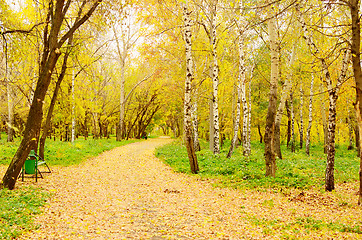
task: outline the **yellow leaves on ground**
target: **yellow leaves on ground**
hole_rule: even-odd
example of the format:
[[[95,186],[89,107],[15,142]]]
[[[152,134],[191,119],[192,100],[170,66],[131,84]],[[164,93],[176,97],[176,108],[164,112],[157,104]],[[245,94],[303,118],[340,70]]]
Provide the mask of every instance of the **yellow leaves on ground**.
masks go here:
[[[53,167],[53,173],[36,183],[50,191],[53,195],[43,213],[36,221],[40,228],[25,235],[20,239],[150,239],[154,238],[179,239],[278,239],[286,238],[301,239],[356,239],[361,237],[351,229],[361,224],[362,209],[352,204],[351,200],[342,196],[349,196],[356,190],[351,183],[338,186],[338,193],[322,193],[315,191],[286,190],[279,192],[271,191],[241,190],[213,188],[208,180],[204,180],[197,176],[189,176],[174,172],[152,155],[155,148],[172,140],[166,139],[151,139],[114,149],[75,167]]]

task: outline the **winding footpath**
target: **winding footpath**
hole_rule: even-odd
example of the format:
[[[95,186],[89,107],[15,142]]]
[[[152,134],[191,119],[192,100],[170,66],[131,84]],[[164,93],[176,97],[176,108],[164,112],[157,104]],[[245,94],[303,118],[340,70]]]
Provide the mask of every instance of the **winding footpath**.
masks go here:
[[[37,183],[50,192],[52,196],[42,214],[36,217],[35,221],[40,227],[36,230],[26,233],[21,239],[148,239],[156,240],[161,239],[281,239],[285,234],[299,239],[352,239],[361,238],[358,234],[324,231],[298,231],[298,225],[291,225],[290,230],[285,228],[286,224],[281,224],[281,233],[270,231],[255,221],[274,221],[283,223],[297,219],[308,214],[312,217],[317,218],[318,214],[327,213],[322,216],[325,221],[335,219],[329,207],[315,207],[311,204],[306,204],[299,201],[290,201],[287,196],[267,192],[263,192],[215,188],[211,186],[210,181],[202,180],[197,176],[191,176],[175,172],[161,161],[154,156],[154,149],[172,141],[166,138],[159,138],[135,143],[120,147],[104,153],[78,166],[68,167],[52,167],[53,172]],[[348,209],[343,213],[350,217],[357,213],[356,220],[361,219],[361,210]]]

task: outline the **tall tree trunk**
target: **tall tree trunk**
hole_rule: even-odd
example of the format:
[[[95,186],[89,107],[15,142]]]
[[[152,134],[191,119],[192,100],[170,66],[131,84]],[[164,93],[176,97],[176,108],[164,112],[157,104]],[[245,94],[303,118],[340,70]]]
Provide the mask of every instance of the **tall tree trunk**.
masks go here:
[[[241,100],[241,82],[239,81],[237,88],[237,95],[236,112],[235,121],[233,127],[233,136],[231,142],[230,148],[228,154],[227,153],[227,158],[230,158],[233,152],[238,139],[238,135],[240,120],[240,116],[241,108],[240,110]]]
[[[295,152],[295,118],[294,109],[294,105],[293,100],[294,102],[293,92],[291,92],[290,95],[290,104],[291,120],[291,139],[290,144],[291,152]]]
[[[214,141],[215,137],[214,130],[214,122],[213,105],[212,97],[211,95],[211,100],[209,102],[209,147],[210,151],[213,151],[214,147]]]
[[[212,69],[212,89],[213,89],[212,93],[213,115],[213,125],[214,131],[213,129],[214,138],[213,153],[216,155],[220,153],[220,142],[219,121],[218,98],[219,73],[219,68],[217,54],[217,39],[216,32],[217,4],[217,0],[214,0],[212,12],[211,27],[210,31],[211,37],[212,54],[213,60]]]
[[[246,149],[247,155],[248,157],[251,153],[251,117],[252,99],[252,91],[251,87],[253,75],[254,67],[253,65],[253,70],[252,68],[249,84],[249,101],[248,116],[247,114],[248,119],[247,136],[247,144]]]
[[[297,41],[296,41],[293,46],[291,57],[289,63],[289,73],[287,78],[284,83],[280,102],[277,113],[275,119],[275,137],[274,141],[275,147],[275,151],[278,157],[278,158],[282,159],[282,156],[280,144],[280,128],[282,116],[287,98],[290,93],[291,87],[292,85],[293,67],[295,60],[295,52]]]
[[[328,129],[328,142],[327,161],[325,181],[325,187],[326,191],[330,191],[334,190],[334,167],[335,145],[335,136],[336,114],[336,102],[338,98],[338,92],[342,84],[345,79],[348,67],[349,55],[349,51],[345,50],[343,58],[341,72],[335,87],[333,87],[331,78],[327,63],[324,58],[320,57],[319,60],[321,64],[321,68],[323,72],[327,86],[329,97],[329,106]],[[313,54],[316,55],[320,53],[311,36],[308,32],[307,26],[299,13],[299,17],[302,24],[302,28],[304,32],[304,37]]]
[[[66,13],[69,7],[64,0],[59,0],[55,2],[55,6],[53,6],[53,1],[49,1],[49,9],[46,21],[47,23],[44,32],[44,46],[40,68],[40,72],[32,103],[29,112],[24,132],[24,136],[4,176],[0,187],[11,189],[14,189],[16,181],[31,149],[36,149],[41,127],[41,122],[43,113],[42,109],[44,100],[50,83],[52,74],[58,59],[61,53],[60,49],[64,43],[74,31],[78,29],[92,14],[100,3],[101,0],[94,2],[86,14],[78,21],[58,40],[58,36]],[[48,31],[48,24],[52,25],[50,31]],[[51,14],[53,18],[49,18]]]
[[[334,190],[334,171],[335,149],[335,138],[336,116],[336,104],[338,97],[338,93],[340,88],[346,77],[346,73],[348,69],[348,64],[350,56],[347,49],[344,54],[341,71],[340,75],[338,79],[335,87],[332,86],[332,81],[329,74],[328,67],[323,58],[322,61],[322,65],[324,72],[326,80],[330,103],[329,107],[328,130],[328,144],[327,161],[326,172],[325,187],[326,191],[330,191]]]
[[[56,83],[51,101],[49,107],[45,121],[43,124],[43,131],[39,141],[39,154],[44,160],[45,146],[46,139],[51,129],[51,120],[54,109],[60,88],[62,82],[66,74],[67,66],[67,62],[71,52],[73,44],[73,34],[69,37],[68,41],[65,55],[64,56],[61,71]],[[74,73],[73,75],[72,82],[74,79]],[[73,104],[75,104],[74,99],[73,100]]]
[[[264,138],[265,146],[265,154],[266,172],[266,176],[270,176],[275,177],[276,167],[276,159],[274,149],[274,144],[273,142],[274,138],[275,122],[275,118],[277,107],[277,92],[279,59],[278,58],[279,54],[278,53],[279,45],[278,47],[277,34],[275,24],[275,19],[273,16],[268,22],[268,29],[270,40],[271,64],[271,76],[270,85],[269,102],[266,120],[265,134]]]
[[[350,150],[354,149],[353,148],[353,124],[352,120],[350,116],[350,111],[348,109],[348,114],[349,116],[346,118],[348,126],[349,132],[349,145],[347,149]]]
[[[247,113],[246,92],[245,88],[246,76],[245,60],[244,45],[244,29],[242,29],[242,20],[240,20],[238,24],[239,32],[239,38],[238,42],[239,50],[239,74],[237,88],[237,94],[236,113],[233,132],[233,136],[228,154],[227,153],[227,158],[230,158],[234,150],[236,143],[238,139],[238,133],[240,121],[241,109],[241,101],[243,105],[243,122],[242,139],[243,149],[244,147],[243,155],[245,156],[247,152],[245,150],[247,139],[247,122],[248,118]],[[240,9],[242,9],[242,1],[240,1]],[[239,17],[242,18],[242,16]]]
[[[7,131],[7,141],[9,142],[13,142],[14,140],[14,132],[15,134],[14,127],[14,96],[10,80],[9,79],[7,72],[7,66],[5,72],[5,77],[7,85],[7,91],[8,109],[8,119],[7,126],[8,124]]]
[[[188,156],[190,164],[191,172],[195,174],[198,173],[199,169],[197,158],[195,153],[194,142],[192,131],[192,119],[191,115],[192,109],[191,97],[192,89],[192,82],[194,78],[193,73],[192,45],[191,38],[192,40],[191,25],[191,20],[190,16],[191,14],[187,7],[187,3],[183,3],[183,14],[185,27],[184,32],[185,45],[186,57],[186,68],[185,89],[184,112],[184,125],[185,139]]]
[[[327,143],[328,145],[328,126],[326,117],[325,112],[326,111],[325,108],[324,94],[321,94],[320,99],[321,97],[321,113],[322,117],[323,131],[323,139],[324,153],[326,154],[328,150]],[[321,83],[320,88],[320,92],[323,92],[323,87]]]
[[[263,143],[263,136],[261,131],[261,127],[259,123],[257,126],[258,127],[259,139],[259,143]]]
[[[123,54],[121,60],[120,59],[121,64],[121,68],[120,91],[120,112],[118,126],[118,131],[116,135],[116,137],[117,141],[121,141],[123,139],[124,133],[124,127],[125,107],[125,63],[126,58],[124,55],[126,54]]]
[[[313,73],[311,80],[310,89],[309,106],[308,121],[308,125],[306,135],[306,154],[309,155],[310,155],[310,144],[311,132],[313,117],[313,98],[314,90],[313,92],[314,84],[314,75]]]
[[[302,86],[302,84],[300,84],[300,128],[299,126],[300,134],[300,149],[304,148],[303,147],[304,128],[303,121],[303,115],[304,99],[304,92]]]
[[[287,145],[288,149],[290,147],[291,139],[291,127],[292,123],[291,112],[290,106],[288,102],[289,102],[287,99],[285,104],[286,106],[286,111],[288,120],[287,125]]]
[[[72,119],[71,136],[71,142],[73,143],[75,140],[75,130],[76,126],[75,111],[75,97],[74,93],[75,83],[75,77],[74,70],[73,68],[72,77],[72,90],[71,88],[72,94]],[[74,68],[74,65],[73,66]]]
[[[191,114],[192,116],[193,128],[194,144],[194,148],[196,152],[201,150],[199,140],[198,122],[198,101],[197,103],[198,94],[197,89],[195,92],[196,98],[195,98]]]
[[[4,79],[6,84],[7,92],[8,113],[7,126],[7,141],[9,142],[13,142],[14,134],[14,96],[12,88],[10,78],[9,80],[8,67],[8,53],[7,42],[5,37],[3,34],[3,44],[4,44],[3,48],[5,55],[5,64]],[[1,140],[1,135],[0,138]]]
[[[360,16],[359,12],[360,4],[359,0],[350,0],[349,4],[351,12],[352,24],[352,38],[351,43],[352,41],[351,47],[352,63],[354,76],[356,87],[356,102],[355,106],[356,114],[359,136],[359,151],[360,162],[359,177],[360,181],[359,188],[359,195],[358,204],[361,205],[362,203],[362,158],[361,149],[362,137],[360,133],[362,132],[362,115],[361,117],[362,109],[362,74],[360,62],[361,61],[360,56]]]

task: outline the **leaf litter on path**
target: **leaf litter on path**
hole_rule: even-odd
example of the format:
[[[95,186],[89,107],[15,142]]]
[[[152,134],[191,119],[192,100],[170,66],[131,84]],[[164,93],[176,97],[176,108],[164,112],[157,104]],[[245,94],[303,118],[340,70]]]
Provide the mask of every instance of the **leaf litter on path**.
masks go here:
[[[78,166],[66,167],[52,167],[53,173],[36,183],[54,194],[42,214],[36,217],[36,222],[40,227],[36,230],[25,234],[19,239],[289,239],[357,239],[362,237],[356,233],[339,232],[326,223],[334,223],[350,225],[361,223],[362,210],[357,207],[336,205],[331,194],[326,194],[318,198],[321,194],[309,192],[303,194],[292,191],[288,194],[276,193],[272,191],[240,190],[212,187],[210,183],[198,177],[175,172],[168,166],[154,156],[155,148],[172,141],[170,139],[160,138],[135,143],[120,147],[104,153]],[[24,184],[34,184],[29,181]]]

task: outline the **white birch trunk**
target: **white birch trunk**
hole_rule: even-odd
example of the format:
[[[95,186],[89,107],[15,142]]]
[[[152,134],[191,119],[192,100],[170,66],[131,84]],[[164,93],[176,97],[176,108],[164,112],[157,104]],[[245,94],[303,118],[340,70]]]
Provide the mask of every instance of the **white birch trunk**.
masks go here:
[[[194,143],[194,147],[195,151],[200,151],[199,135],[198,126],[198,103],[197,101],[198,93],[196,89],[195,93],[196,99],[195,97],[194,103],[192,109],[191,116],[192,114],[193,129]]]
[[[252,82],[253,74],[254,69],[252,69],[249,84],[249,101],[248,118],[248,126],[247,135],[248,133],[247,142],[247,155],[249,156],[251,153],[251,119],[252,101],[252,91],[251,86]]]
[[[314,84],[314,73],[312,76],[310,87],[310,91],[309,106],[308,121],[308,125],[306,135],[306,154],[309,155],[310,153],[310,142],[311,134],[310,136],[312,126],[313,116],[313,98],[314,90],[313,92]]]
[[[345,79],[350,55],[348,49],[344,54],[342,64],[341,72],[335,87],[333,86],[330,73],[325,59],[320,57],[321,66],[326,83],[329,96],[329,105],[328,128],[328,136],[327,147],[328,145],[327,154],[327,163],[325,177],[325,187],[326,191],[331,191],[335,189],[334,182],[334,168],[335,146],[335,137],[336,115],[336,104],[338,97],[338,92],[342,84]],[[315,55],[319,54],[319,50],[315,44],[311,36],[308,31],[307,27],[299,12],[299,19],[302,24],[302,28],[304,32],[304,37],[313,53]]]
[[[75,129],[76,125],[75,116],[75,97],[74,93],[75,83],[74,64],[73,66],[72,79],[72,110],[72,121],[71,138],[71,139],[72,144],[75,140]]]
[[[190,12],[188,11],[186,3],[183,4],[184,22],[185,26],[184,33],[185,42],[186,60],[186,68],[185,89],[184,112],[184,125],[185,139],[188,156],[192,173],[197,173],[199,170],[197,159],[197,157],[195,153],[194,144],[192,133],[192,121],[191,117],[192,105],[191,101],[192,83],[193,78],[194,80],[193,71],[193,67],[191,33],[191,25]]]
[[[241,111],[241,83],[240,80],[237,86],[237,98],[236,109],[235,124],[234,122],[233,136],[228,154],[227,153],[227,158],[230,158],[234,150],[236,143],[237,142],[240,119]]]
[[[245,66],[243,66],[243,75],[241,81],[241,98],[243,109],[243,127],[242,131],[243,143],[243,155],[246,156],[248,155],[247,148],[248,148],[247,143],[247,135],[248,117],[248,107],[246,97],[246,86],[245,80],[246,82],[245,71]]]
[[[210,34],[211,34],[212,56],[213,57],[212,74],[212,89],[213,89],[212,93],[213,115],[213,125],[214,133],[213,131],[214,136],[213,153],[216,155],[220,153],[220,144],[219,121],[218,100],[218,96],[219,74],[219,69],[216,46],[217,48],[216,27],[216,22],[217,4],[217,0],[213,7],[212,13],[211,28]]]
[[[243,107],[243,124],[242,135],[243,155],[247,155],[246,148],[247,150],[247,134],[248,118],[248,114],[247,116],[248,111],[246,99],[246,91],[245,87],[246,81],[245,55],[244,48],[244,39],[243,18],[241,11],[239,16],[240,20],[238,21],[239,35],[238,41],[239,53],[239,72],[237,88],[237,94],[236,113],[233,132],[233,136],[230,147],[227,157],[230,158],[233,152],[237,142],[238,138],[238,134],[240,122],[241,108],[241,102]],[[243,8],[242,1],[240,1],[239,4],[240,10]]]

